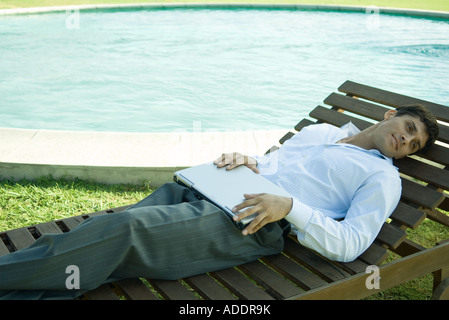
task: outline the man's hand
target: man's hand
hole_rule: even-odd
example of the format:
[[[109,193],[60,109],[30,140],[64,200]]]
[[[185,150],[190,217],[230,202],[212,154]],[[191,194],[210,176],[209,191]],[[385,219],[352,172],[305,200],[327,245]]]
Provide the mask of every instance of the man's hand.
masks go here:
[[[265,225],[272,222],[278,221],[286,217],[291,210],[293,203],[292,199],[288,197],[284,197],[271,194],[245,194],[244,196],[246,200],[240,204],[233,208],[233,212],[237,212],[245,208],[249,208],[233,216],[234,220],[238,221],[257,212],[258,214],[250,224],[242,231],[243,235],[253,234]]]
[[[223,153],[220,157],[215,160],[214,163],[219,168],[226,167],[227,170],[231,170],[239,166],[244,165],[251,169],[252,170],[256,173],[259,173],[259,170],[257,168],[257,162],[254,158],[234,152],[235,153],[226,153],[228,154]]]

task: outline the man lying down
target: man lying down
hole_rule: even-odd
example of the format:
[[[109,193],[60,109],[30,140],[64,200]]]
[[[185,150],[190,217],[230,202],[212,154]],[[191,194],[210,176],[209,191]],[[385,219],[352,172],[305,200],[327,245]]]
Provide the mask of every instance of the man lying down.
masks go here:
[[[351,122],[341,128],[326,124],[309,125],[285,143],[280,149],[265,156],[251,157],[235,153],[222,155],[214,162],[217,167],[230,170],[240,165],[245,165],[287,191],[291,197],[268,194],[244,194],[245,200],[234,207],[236,222],[257,212],[256,218],[242,230],[238,229],[230,218],[215,205],[198,197],[189,189],[175,183],[166,184],[138,203],[123,212],[89,218],[69,232],[62,234],[45,234],[28,248],[0,257],[0,299],[72,299],[105,283],[127,278],[177,279],[227,268],[256,260],[261,257],[282,252],[286,226],[291,226],[301,244],[332,260],[346,262],[354,260],[370,246],[385,221],[396,207],[401,195],[401,184],[398,172],[392,163],[393,159],[429,149],[437,138],[438,128],[435,118],[420,104],[387,111],[382,121],[360,132]],[[68,276],[66,268],[75,265],[79,271],[79,287],[70,288],[65,284]]]

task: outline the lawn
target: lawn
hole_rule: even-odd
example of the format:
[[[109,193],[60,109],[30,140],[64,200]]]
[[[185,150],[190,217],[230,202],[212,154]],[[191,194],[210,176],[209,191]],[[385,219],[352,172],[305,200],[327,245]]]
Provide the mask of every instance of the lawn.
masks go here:
[[[50,178],[42,178],[36,181],[25,181],[14,182],[6,180],[0,181],[0,232],[25,226],[92,212],[99,211],[130,204],[136,203],[151,193],[153,191],[146,185],[107,185],[77,180],[73,181],[57,180]]]
[[[320,0],[305,0],[301,1],[295,0],[237,0],[159,0],[61,0],[30,0],[26,1],[22,0],[0,0],[0,8],[12,8],[27,7],[50,6],[69,5],[90,4],[104,4],[127,3],[214,3],[265,3],[288,4],[326,4],[357,5],[361,5],[365,6],[369,5],[373,5],[389,7],[408,8],[434,10],[449,11],[449,1],[445,0],[387,0]]]

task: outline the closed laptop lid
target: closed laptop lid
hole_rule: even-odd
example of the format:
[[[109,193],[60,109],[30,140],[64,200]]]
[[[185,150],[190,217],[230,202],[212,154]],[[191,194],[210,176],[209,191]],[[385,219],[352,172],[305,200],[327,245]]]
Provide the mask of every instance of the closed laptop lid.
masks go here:
[[[248,194],[267,193],[290,197],[290,195],[284,190],[250,169],[243,165],[231,170],[227,170],[224,168],[218,168],[211,162],[175,172],[175,179],[181,182],[221,208],[230,216],[234,215],[232,208],[245,200],[244,193]],[[245,224],[249,223],[254,217],[241,222]]]

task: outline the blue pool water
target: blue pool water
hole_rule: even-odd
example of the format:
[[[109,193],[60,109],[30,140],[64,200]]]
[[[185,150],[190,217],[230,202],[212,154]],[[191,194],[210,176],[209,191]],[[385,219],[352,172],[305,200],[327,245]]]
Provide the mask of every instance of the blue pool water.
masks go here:
[[[278,10],[175,10],[82,12],[76,17],[74,12],[0,17],[0,127],[45,129],[139,132],[164,132],[184,130],[223,131],[291,128],[343,82],[347,79],[449,105],[449,21],[387,15],[375,16],[359,13]]]

